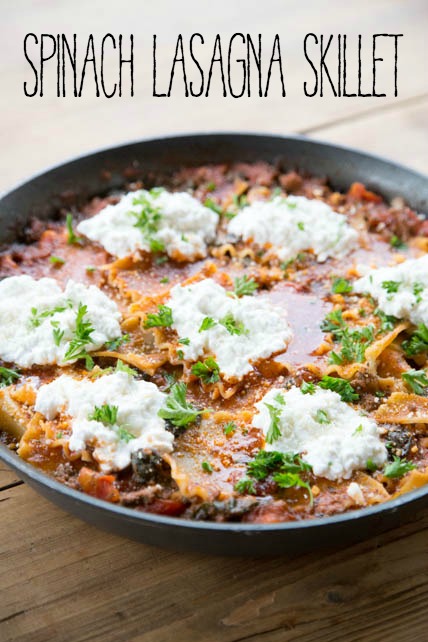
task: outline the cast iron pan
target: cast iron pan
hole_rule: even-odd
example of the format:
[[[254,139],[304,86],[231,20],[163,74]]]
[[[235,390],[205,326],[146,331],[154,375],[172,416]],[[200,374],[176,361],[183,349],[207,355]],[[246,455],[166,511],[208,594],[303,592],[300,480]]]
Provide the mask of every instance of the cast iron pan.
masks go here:
[[[77,202],[122,186],[125,180],[153,173],[162,175],[177,167],[232,161],[252,161],[263,160],[280,163],[284,169],[301,169],[318,176],[326,176],[336,189],[347,189],[352,182],[359,181],[388,198],[401,194],[411,207],[428,214],[428,178],[388,161],[348,149],[296,137],[225,133],[181,136],[142,141],[96,152],[50,169],[7,193],[0,200],[0,242],[11,242],[30,216],[45,218],[54,215],[58,207],[73,200]],[[417,511],[428,505],[428,485],[386,503],[335,516],[308,521],[261,525],[255,524],[196,522],[144,513],[107,503],[70,489],[50,478],[22,460],[5,446],[0,445],[0,458],[32,487],[60,507],[101,528],[153,545],[182,550],[190,550],[229,555],[274,555],[345,544],[362,539],[398,525],[415,517]]]

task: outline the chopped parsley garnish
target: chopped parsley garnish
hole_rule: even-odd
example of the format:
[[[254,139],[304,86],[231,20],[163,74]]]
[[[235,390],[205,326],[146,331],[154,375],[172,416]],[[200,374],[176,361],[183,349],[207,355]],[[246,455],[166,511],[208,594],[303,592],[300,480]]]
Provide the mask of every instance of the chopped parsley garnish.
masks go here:
[[[235,278],[234,283],[234,290],[235,294],[239,297],[246,295],[253,295],[256,290],[258,289],[258,285],[253,278],[249,278],[245,274],[244,276]]]
[[[331,423],[331,421],[326,411],[322,409],[318,409],[315,415],[315,419],[318,423],[322,424],[326,424]]]
[[[227,436],[228,436],[234,433],[237,429],[237,425],[233,422],[229,422],[225,424],[223,428],[223,433]]]
[[[269,452],[262,450],[257,453],[254,459],[247,464],[247,476],[240,480],[235,486],[236,492],[255,494],[254,483],[250,484],[253,480],[261,481],[265,480],[268,476],[272,475],[272,479],[276,482],[279,488],[290,488],[294,487],[306,489],[309,493],[311,505],[313,500],[310,484],[302,479],[301,475],[310,472],[312,469],[310,465],[303,461],[299,455],[291,453],[283,453],[276,451]]]
[[[397,293],[399,288],[401,284],[402,283],[398,281],[388,280],[382,282],[382,288],[386,290],[388,294],[392,294]]]
[[[88,415],[88,419],[96,421],[101,423],[107,426],[114,426],[117,422],[118,406],[111,405],[107,404],[103,404],[102,406],[95,406],[93,412]]]
[[[220,378],[220,373],[218,364],[216,362],[212,357],[208,357],[204,362],[199,361],[191,367],[191,373],[200,378],[203,383],[208,384],[217,382]]]
[[[304,231],[305,229],[304,223],[300,221],[300,222],[297,223],[297,226],[299,230]]]
[[[51,255],[49,258],[50,263],[60,266],[64,264],[65,263],[65,259],[62,258],[54,255]]]
[[[339,277],[333,280],[332,287],[332,292],[336,294],[347,294],[352,293],[353,287],[349,280],[342,277]]]
[[[140,230],[143,236],[148,243],[152,252],[162,252],[165,248],[163,243],[153,236],[158,232],[162,217],[160,211],[160,207],[154,207],[150,201],[144,193],[143,193],[133,199],[133,206],[141,206],[141,212],[129,212],[137,219],[133,226]],[[152,197],[157,198],[161,192],[158,188],[154,188],[149,192]]]
[[[351,384],[346,380],[342,378],[326,375],[322,377],[319,383],[319,386],[324,389],[328,389],[333,391],[339,394],[341,398],[344,402],[351,402],[359,400],[359,394],[357,394]]]
[[[234,194],[232,198],[233,198],[233,203],[237,208],[241,209],[246,206],[248,205],[248,199],[247,195],[243,194],[240,195]]]
[[[393,479],[401,477],[405,474],[411,470],[415,469],[415,465],[412,463],[406,460],[396,456],[394,456],[393,461],[385,466],[383,473],[385,477]]]
[[[204,460],[201,464],[202,470],[207,473],[211,474],[213,472],[213,468],[211,464],[209,462],[205,461]]]
[[[93,360],[86,352],[85,347],[92,342],[91,336],[94,331],[94,328],[89,321],[85,321],[84,317],[87,313],[87,306],[80,303],[76,314],[74,337],[70,342],[67,350],[64,356],[64,360],[67,361],[77,359],[85,359],[87,369],[93,368]]]
[[[222,213],[222,209],[213,199],[209,198],[207,198],[203,204],[204,204],[204,206],[210,209],[220,215]]]
[[[266,435],[266,442],[271,444],[275,441],[281,437],[280,423],[281,409],[276,407],[271,404],[266,403],[264,404],[268,410],[270,418],[270,425],[268,431]]]
[[[11,385],[20,377],[19,373],[11,369],[1,366],[0,367],[0,388]]]
[[[322,331],[332,333],[334,339],[342,344],[342,348],[340,352],[332,351],[330,355],[330,362],[340,365],[339,364],[355,362],[363,362],[365,355],[365,349],[374,341],[374,328],[372,324],[359,329],[350,329],[346,324],[343,318],[341,310],[335,310],[327,315],[321,324]]]
[[[403,249],[407,246],[406,245],[398,236],[394,235],[393,235],[390,240],[390,242],[391,246],[397,249]]]
[[[160,327],[167,327],[171,326],[173,322],[172,311],[170,307],[163,305],[158,305],[158,314],[151,313],[147,315],[144,325],[145,328]]]
[[[370,471],[371,472],[375,472],[378,468],[378,466],[374,463],[372,459],[369,458],[366,463],[366,469]]]
[[[202,411],[186,401],[187,386],[182,382],[178,382],[171,386],[171,391],[166,400],[164,407],[159,410],[158,414],[161,418],[169,421],[174,425],[178,427],[183,427],[195,421]]]
[[[205,317],[202,322],[199,329],[199,332],[205,331],[215,326],[217,322],[211,317]]]
[[[168,284],[170,279],[168,277],[165,277],[161,278],[159,282],[161,283],[159,284]]]
[[[34,307],[31,308],[31,313],[30,322],[33,327],[39,327],[43,321],[49,317],[53,316],[57,313],[64,312],[67,308],[72,308],[72,304],[69,300],[66,306],[57,306],[54,308],[45,310],[40,312]]]
[[[413,369],[401,374],[401,377],[405,382],[412,390],[415,394],[420,395],[425,395],[427,391],[428,383],[428,378],[426,372],[423,370],[415,370]]]
[[[381,310],[378,308],[373,312],[379,319],[381,321],[380,332],[388,332],[393,330],[398,320],[397,318],[391,315],[387,315]]]
[[[124,344],[128,343],[130,340],[129,334],[125,334],[121,336],[109,341],[108,340],[105,344],[106,349],[110,351],[117,351],[119,347],[120,347]]]
[[[91,265],[87,265],[89,266],[86,266],[85,271],[88,273],[92,273],[96,271],[96,267]]]
[[[207,192],[211,192],[215,190],[216,189],[216,185],[215,182],[209,182],[206,186],[206,190]]]
[[[416,303],[421,303],[422,299],[421,293],[423,292],[425,288],[424,284],[419,282],[415,282],[413,285],[413,293],[415,297],[416,301]]]
[[[179,344],[186,345],[186,346],[190,345],[190,339],[186,337],[182,338],[181,337],[178,341]]]
[[[132,376],[137,376],[138,372],[136,370],[125,364],[119,359],[118,359],[116,364],[115,371],[118,372],[124,372]]]
[[[354,436],[357,435],[362,434],[363,430],[363,425],[361,424],[354,430],[353,434]]]
[[[64,330],[62,330],[54,324],[56,324],[56,322],[50,322],[53,326],[53,336],[55,345],[59,347],[64,335]]]
[[[243,494],[251,494],[255,495],[256,493],[254,482],[253,480],[247,477],[244,477],[238,481],[235,485],[234,488],[238,493]]]
[[[73,217],[71,213],[68,213],[66,216],[67,241],[68,244],[71,244],[78,245],[82,243],[83,239],[75,234],[73,227]]]
[[[315,393],[316,387],[314,383],[310,382],[303,382],[300,389],[303,394],[309,394],[311,395]]]
[[[123,441],[127,443],[133,439],[135,439],[135,435],[134,435],[124,427],[123,426],[119,426],[116,431],[117,434],[121,442],[122,441]]]
[[[228,332],[232,335],[245,335],[249,334],[249,330],[245,328],[244,324],[240,321],[238,321],[234,318],[232,313],[228,313],[224,318],[219,320],[219,323],[225,327]]]
[[[408,340],[406,340],[401,344],[407,356],[412,356],[423,352],[428,351],[428,327],[422,323],[417,326],[417,328]]]

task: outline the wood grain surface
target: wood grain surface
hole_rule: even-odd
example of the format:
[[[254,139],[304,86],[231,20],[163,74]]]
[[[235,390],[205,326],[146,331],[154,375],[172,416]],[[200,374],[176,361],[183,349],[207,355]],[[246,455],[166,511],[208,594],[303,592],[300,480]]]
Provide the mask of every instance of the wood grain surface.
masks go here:
[[[424,0],[362,0],[358,2],[276,1],[233,3],[228,0],[142,3],[135,0],[121,3],[77,0],[17,0],[2,4],[0,68],[2,75],[0,138],[2,165],[0,188],[6,188],[32,172],[86,150],[144,136],[183,131],[238,130],[306,133],[314,138],[351,145],[386,156],[427,173],[428,98],[427,50],[428,3]],[[340,550],[315,551],[303,556],[260,559],[222,558],[157,550],[98,531],[54,507],[18,480],[14,473],[0,463],[0,642],[272,642],[425,642],[428,638],[428,511],[415,517],[413,522],[368,541]],[[222,99],[218,93],[207,99],[185,99],[179,91],[169,100],[151,97],[151,34],[159,36],[159,66],[167,75],[178,32],[189,35],[196,30],[213,40],[216,33],[263,33],[267,38],[278,32],[285,47],[287,99],[272,94],[268,99]],[[136,97],[110,100],[94,97],[58,99],[51,94],[36,99],[25,98],[21,87],[28,73],[22,54],[22,36],[28,33],[134,33],[136,40]],[[352,34],[404,33],[399,61],[399,96],[395,99],[305,99],[300,85],[306,72],[301,43],[305,32]]]

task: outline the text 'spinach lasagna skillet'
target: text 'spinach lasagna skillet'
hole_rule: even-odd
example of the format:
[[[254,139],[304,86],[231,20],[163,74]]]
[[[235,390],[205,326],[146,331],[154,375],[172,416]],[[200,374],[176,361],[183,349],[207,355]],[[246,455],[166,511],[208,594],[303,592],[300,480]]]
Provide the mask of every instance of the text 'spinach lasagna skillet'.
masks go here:
[[[262,523],[300,520],[341,513],[380,503],[428,483],[428,378],[425,370],[428,346],[428,224],[398,197],[389,204],[357,182],[344,194],[332,191],[324,181],[259,163],[199,167],[177,171],[167,184],[131,182],[124,192],[93,199],[82,211],[64,212],[61,220],[44,223],[34,219],[21,242],[11,245],[0,256],[0,412],[1,438],[24,459],[73,489],[138,510],[188,519]]]

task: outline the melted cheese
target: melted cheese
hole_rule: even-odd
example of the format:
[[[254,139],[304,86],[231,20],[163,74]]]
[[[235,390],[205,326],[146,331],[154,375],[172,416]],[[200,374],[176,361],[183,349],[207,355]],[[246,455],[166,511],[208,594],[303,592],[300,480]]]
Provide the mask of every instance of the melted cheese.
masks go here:
[[[175,286],[171,291],[171,296],[167,304],[172,310],[173,326],[181,339],[188,339],[188,345],[182,344],[181,348],[185,359],[195,361],[200,357],[213,354],[225,378],[240,378],[252,370],[252,363],[276,353],[285,351],[292,336],[290,327],[286,320],[284,310],[271,304],[260,295],[238,298],[211,279],[206,279],[197,283],[186,286]],[[242,324],[244,331],[240,334],[231,334],[222,322],[229,314],[237,324]],[[200,331],[201,325],[205,318],[211,318],[214,323],[209,329]]]
[[[420,323],[428,324],[428,254],[418,259],[408,260],[394,267],[385,267],[371,271],[366,275],[356,281],[354,285],[354,291],[358,293],[368,293],[377,300],[379,309],[386,314],[410,321],[416,325]]]
[[[151,251],[150,239],[162,245],[169,256],[178,260],[192,260],[205,257],[207,252],[206,244],[214,239],[219,217],[217,213],[205,207],[196,199],[186,192],[171,193],[165,190],[139,190],[125,194],[117,204],[107,206],[92,218],[82,221],[77,227],[77,231],[93,241],[97,241],[113,256],[124,257],[138,250]],[[148,215],[152,222],[149,226],[135,226],[145,206],[138,200],[148,203],[153,213]]]
[[[303,394],[299,388],[295,387],[287,391],[276,389],[270,390],[256,406],[258,412],[253,419],[253,425],[262,430],[266,437],[271,425],[271,415],[267,403],[277,410],[280,437],[271,444],[266,443],[265,449],[302,454],[303,459],[312,466],[314,474],[331,480],[348,479],[356,469],[366,469],[367,461],[371,460],[377,465],[382,465],[387,460],[387,451],[380,439],[377,423],[368,417],[364,416],[342,401],[339,395],[333,391],[317,388],[313,394]]]
[[[93,457],[99,464],[102,471],[122,470],[131,463],[131,454],[140,449],[147,449],[161,453],[172,451],[174,437],[165,427],[165,422],[157,415],[166,397],[153,383],[136,380],[129,374],[122,372],[117,372],[92,381],[86,379],[78,380],[66,375],[62,375],[51,383],[41,386],[37,393],[35,409],[49,420],[54,420],[59,414],[70,415],[72,430],[68,445],[71,451],[82,451],[88,446],[93,446]],[[96,408],[106,404],[117,407],[117,422],[113,425],[105,425],[101,422],[89,418]],[[120,431],[121,427],[126,429],[125,439]]]
[[[119,321],[121,316],[116,304],[95,286],[87,286],[70,280],[63,291],[55,280],[47,278],[36,280],[27,275],[6,278],[0,282],[0,357],[7,362],[13,362],[22,367],[29,367],[34,364],[67,364],[74,363],[76,359],[65,360],[65,355],[75,335],[77,310],[80,304],[85,305],[87,310],[83,320],[90,323],[93,329],[89,342],[83,348],[89,352],[101,348],[106,342],[121,335]],[[54,331],[58,334],[56,341]]]
[[[335,212],[324,202],[299,196],[289,196],[286,198],[276,197],[270,201],[258,201],[240,211],[236,217],[228,224],[228,231],[247,241],[251,240],[261,246],[270,245],[280,260],[284,261],[295,258],[299,251],[312,250],[320,263],[330,257],[342,258],[355,248],[357,243],[357,233],[348,223],[344,216]]]

